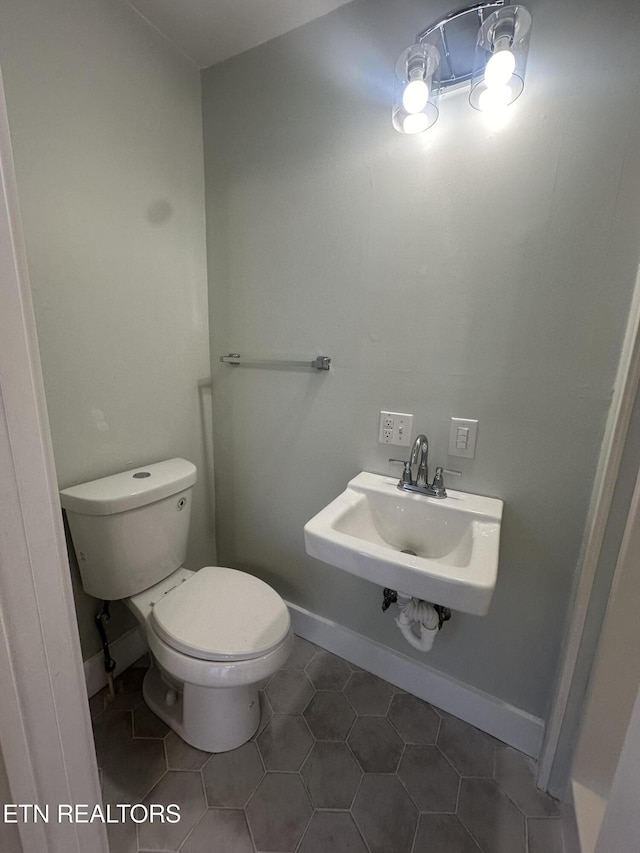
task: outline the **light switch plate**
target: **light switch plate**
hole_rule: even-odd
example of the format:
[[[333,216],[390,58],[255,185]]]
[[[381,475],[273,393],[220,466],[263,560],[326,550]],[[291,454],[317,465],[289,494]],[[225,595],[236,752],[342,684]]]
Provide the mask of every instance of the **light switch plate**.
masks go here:
[[[379,442],[384,444],[400,446],[409,446],[411,442],[411,438],[413,415],[411,414],[381,411],[380,414],[379,437]]]
[[[451,456],[470,458],[474,458],[477,438],[478,420],[451,417],[448,454]]]

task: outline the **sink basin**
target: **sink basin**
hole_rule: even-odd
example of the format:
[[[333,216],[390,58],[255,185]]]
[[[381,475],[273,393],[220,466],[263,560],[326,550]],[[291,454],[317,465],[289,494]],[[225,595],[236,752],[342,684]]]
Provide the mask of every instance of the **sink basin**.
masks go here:
[[[348,483],[346,490],[311,519],[304,527],[306,552],[311,556],[375,583],[452,609],[482,616],[488,611],[497,578],[499,543],[503,501],[448,489],[448,498],[439,499],[399,490],[395,478],[363,472]],[[413,551],[415,555],[402,553],[403,549]]]

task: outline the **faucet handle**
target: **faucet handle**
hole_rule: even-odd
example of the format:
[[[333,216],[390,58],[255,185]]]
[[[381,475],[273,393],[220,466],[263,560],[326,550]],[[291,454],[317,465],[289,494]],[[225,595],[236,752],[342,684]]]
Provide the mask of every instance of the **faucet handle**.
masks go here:
[[[404,460],[392,458],[389,458],[389,462],[402,464],[404,467],[403,472],[401,478],[401,482],[411,484],[412,482],[411,469],[411,465],[410,460]]]
[[[443,473],[452,474],[450,475],[460,476],[461,472],[456,470],[448,469],[438,466],[435,475],[432,485],[433,490],[435,491],[437,497],[446,497],[446,492],[444,482]]]

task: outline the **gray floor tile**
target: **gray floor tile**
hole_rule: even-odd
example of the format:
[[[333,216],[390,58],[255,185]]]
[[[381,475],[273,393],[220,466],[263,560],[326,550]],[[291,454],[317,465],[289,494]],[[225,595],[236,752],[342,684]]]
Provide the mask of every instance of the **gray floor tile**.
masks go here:
[[[90,715],[92,719],[104,710],[105,695],[104,690],[101,690],[92,696],[89,700]]]
[[[298,853],[352,853],[368,853],[361,836],[350,815],[344,812],[316,812],[306,832]]]
[[[307,787],[313,804],[316,808],[339,809],[349,809],[362,777],[362,772],[345,743],[336,742],[318,742],[313,748],[301,770],[301,775]]]
[[[162,740],[155,739],[132,739],[106,755],[103,764],[103,795],[105,803],[139,803],[147,792],[156,784],[166,771],[166,762]]]
[[[221,806],[235,808],[243,808],[265,774],[256,743],[251,741],[236,749],[225,753],[214,754],[205,766],[202,772],[208,806]]]
[[[232,752],[211,755],[190,747],[158,720],[141,701],[140,686],[144,671],[123,674],[114,704],[92,700],[94,735],[106,802],[174,801],[182,804],[182,821],[175,829],[165,824],[113,824],[108,829],[113,853],[135,853],[140,835],[138,853],[180,848],[180,853],[327,853],[519,853],[562,853],[562,826],[557,803],[534,788],[534,766],[529,759],[465,723],[357,668],[298,639],[291,658],[261,693],[261,725],[253,740]],[[307,665],[317,682],[340,686],[349,674],[345,689],[316,691],[302,667]],[[274,714],[268,694],[279,707],[299,709]],[[265,774],[264,761],[272,770]]]
[[[403,693],[394,695],[388,711],[387,716],[406,743],[423,744],[431,744],[435,743],[441,719],[435,713],[429,704],[409,694]]]
[[[175,804],[180,807],[180,820],[174,823],[157,821],[146,821],[138,826],[139,848],[162,851],[176,851],[199,820],[206,808],[201,774],[199,772],[169,771],[143,800],[145,804],[160,804],[164,805]]]
[[[345,694],[359,715],[382,715],[386,714],[394,694],[389,684],[383,680],[365,671],[353,672],[345,689]]]
[[[254,847],[249,832],[243,810],[221,809],[209,809],[201,819],[180,850],[180,853],[254,853]]]
[[[259,691],[260,715],[260,719],[257,731],[254,736],[254,739],[258,737],[272,718],[274,713],[266,693],[262,690]]]
[[[418,818],[418,812],[405,790],[395,775],[385,775],[367,774],[363,779],[352,808],[352,815],[371,853],[408,853],[411,849]]]
[[[133,712],[133,735],[137,738],[164,738],[170,730],[168,726],[150,710],[144,702],[136,707]]]
[[[441,814],[421,814],[419,821],[418,828],[412,853],[483,853],[455,815]]]
[[[316,653],[305,669],[306,673],[316,690],[343,690],[353,672],[346,661],[326,651],[321,650]]]
[[[437,744],[441,750],[463,776],[482,777],[493,777],[495,745],[495,740],[464,721],[451,717],[442,719],[437,740]]]
[[[317,740],[344,740],[356,718],[355,712],[343,693],[334,691],[318,691],[304,711],[304,716],[312,733]]]
[[[298,774],[288,773],[267,773],[245,809],[246,816],[257,849],[261,851],[278,851],[278,853],[293,853],[302,837],[313,814],[313,810],[301,779]]]
[[[398,770],[398,775],[419,810],[425,812],[453,813],[456,809],[460,777],[436,747],[429,745],[407,745]]]
[[[267,770],[282,771],[298,771],[314,742],[313,738],[303,717],[299,715],[282,715],[276,714],[271,720],[257,739],[257,743]]]
[[[94,721],[94,735],[98,765],[103,769],[103,795],[105,803],[137,803],[160,778],[167,768],[162,740],[134,740],[132,736],[131,711],[104,711]]]
[[[547,794],[537,789],[535,783],[535,763],[526,756],[509,747],[500,747],[496,749],[494,778],[498,784],[525,815],[532,817],[542,817],[559,816],[560,810],[558,802]]]
[[[164,740],[168,769],[183,770],[200,770],[210,757],[210,753],[204,752],[197,749],[188,744],[184,741],[174,732],[170,731]]]
[[[112,711],[108,710],[98,715],[93,721],[93,732],[98,766],[103,767],[106,759],[114,752],[121,753],[133,736],[132,721],[132,715],[130,711]]]
[[[279,670],[264,689],[274,713],[293,714],[301,713],[308,704],[314,693],[314,689],[304,672],[299,670]]]
[[[525,818],[492,779],[476,778],[462,779],[457,813],[460,820],[485,853],[525,853],[526,848],[525,831]]]
[[[130,667],[114,680],[115,697],[111,698],[107,692],[105,696],[105,708],[112,710],[131,710],[143,701],[142,690],[142,683],[147,670],[142,668]]]
[[[382,773],[395,773],[401,758],[404,747],[403,741],[385,717],[358,717],[348,737],[348,744],[362,768],[365,772]]]
[[[575,812],[573,806],[568,803],[562,803],[560,811],[560,816],[558,819],[560,822],[565,849],[565,853],[577,853],[580,849],[580,843],[578,829]]]
[[[138,847],[137,840],[136,825],[130,821],[126,821],[121,823],[111,823],[107,824],[107,831],[110,853],[136,853]]]
[[[528,853],[564,853],[564,845],[562,831],[561,821],[552,819],[536,818],[531,818],[527,820],[528,843]]]
[[[294,642],[292,651],[288,659],[282,668],[287,670],[296,669],[304,670],[307,665],[315,655],[317,650],[316,646],[298,636],[294,636]]]

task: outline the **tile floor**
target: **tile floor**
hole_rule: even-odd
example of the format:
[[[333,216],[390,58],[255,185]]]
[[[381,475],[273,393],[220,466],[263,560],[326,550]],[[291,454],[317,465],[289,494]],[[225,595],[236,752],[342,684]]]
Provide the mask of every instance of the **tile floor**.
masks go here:
[[[116,697],[110,701],[104,691],[91,699],[96,747],[105,803],[179,803],[182,817],[178,824],[110,824],[111,853],[174,851],[182,853],[454,853],[564,853],[559,804],[535,788],[532,761],[484,733],[297,637],[292,655],[261,692],[262,714],[259,730],[251,741],[230,753],[208,754],[186,745],[144,705],[140,691],[144,668],[133,666],[118,679]]]

